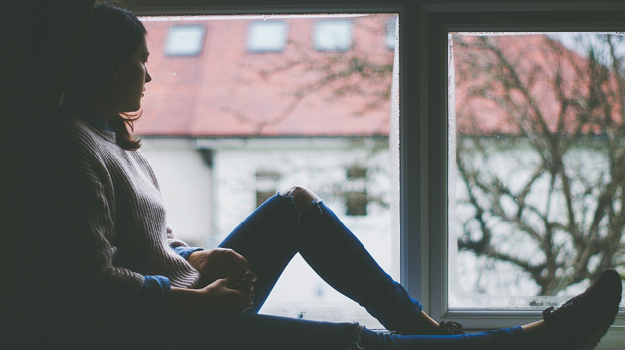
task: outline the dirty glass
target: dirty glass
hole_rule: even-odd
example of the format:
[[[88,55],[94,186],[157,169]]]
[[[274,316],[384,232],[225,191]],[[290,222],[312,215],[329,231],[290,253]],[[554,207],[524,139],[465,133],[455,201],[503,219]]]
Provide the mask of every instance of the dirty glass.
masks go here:
[[[546,306],[555,305],[584,290],[603,268],[616,268],[621,274],[625,273],[625,51],[625,38],[622,33],[450,33],[449,38],[449,164],[448,192],[449,304],[450,309],[479,308],[542,309]]]

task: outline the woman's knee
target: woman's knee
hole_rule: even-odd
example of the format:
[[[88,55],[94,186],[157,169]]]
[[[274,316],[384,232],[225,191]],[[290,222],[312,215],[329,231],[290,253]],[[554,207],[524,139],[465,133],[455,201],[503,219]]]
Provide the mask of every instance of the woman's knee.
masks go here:
[[[280,192],[280,196],[291,198],[296,207],[299,213],[308,207],[311,203],[319,201],[319,198],[317,194],[311,190],[303,186],[294,186],[286,190]]]

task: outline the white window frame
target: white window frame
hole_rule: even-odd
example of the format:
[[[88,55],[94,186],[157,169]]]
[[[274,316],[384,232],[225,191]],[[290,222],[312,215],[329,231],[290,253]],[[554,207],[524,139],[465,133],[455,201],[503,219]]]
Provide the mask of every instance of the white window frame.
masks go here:
[[[589,31],[596,30],[625,31],[625,2],[537,0],[528,2],[469,0],[463,2],[447,0],[436,1],[398,0],[389,5],[380,5],[378,0],[339,0],[335,1],[315,0],[282,1],[274,0],[215,0],[208,6],[203,0],[125,0],[131,11],[141,15],[245,14],[360,13],[399,13],[400,130],[400,236],[401,282],[413,296],[422,302],[425,310],[436,319],[460,321],[470,331],[514,326],[541,319],[540,311],[450,311],[447,306],[447,69],[447,33],[451,31]],[[625,340],[625,314],[622,309],[610,333],[601,342],[599,348],[614,349]]]
[[[429,120],[427,137],[429,170],[427,176],[429,180],[427,206],[430,212],[428,216],[429,232],[427,245],[428,249],[429,297],[428,303],[430,315],[435,319],[454,320],[463,323],[468,329],[477,330],[499,327],[509,327],[541,319],[541,311],[485,310],[450,310],[448,306],[448,282],[446,277],[448,269],[448,218],[447,214],[448,202],[447,184],[448,174],[448,67],[447,37],[450,32],[469,31],[481,32],[504,31],[514,32],[521,31],[617,31],[621,32],[625,30],[625,4],[580,3],[572,4],[545,3],[543,7],[533,3],[504,5],[466,4],[453,6],[453,13],[446,5],[433,5],[423,6],[427,20],[427,64],[428,68],[427,91],[434,92],[429,94],[428,99]],[[599,348],[616,349],[618,342],[622,343],[625,338],[625,314],[621,310],[610,332],[600,344]]]

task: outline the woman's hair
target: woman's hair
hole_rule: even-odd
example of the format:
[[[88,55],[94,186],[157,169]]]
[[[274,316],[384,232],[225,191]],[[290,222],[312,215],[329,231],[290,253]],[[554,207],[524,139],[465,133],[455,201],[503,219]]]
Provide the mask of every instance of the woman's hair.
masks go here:
[[[147,32],[140,20],[130,11],[104,3],[95,5],[76,52],[76,58],[72,65],[64,87],[65,95],[62,108],[71,111],[83,111],[92,109],[93,97],[102,94],[108,95],[106,91],[106,82],[118,63],[127,61],[141,44]],[[133,123],[141,116],[140,112],[136,114],[118,113],[109,121],[109,125],[116,134],[116,140],[119,146],[127,150],[137,150],[140,146],[140,140],[132,138],[127,127],[133,130]],[[109,95],[109,102],[112,102]]]

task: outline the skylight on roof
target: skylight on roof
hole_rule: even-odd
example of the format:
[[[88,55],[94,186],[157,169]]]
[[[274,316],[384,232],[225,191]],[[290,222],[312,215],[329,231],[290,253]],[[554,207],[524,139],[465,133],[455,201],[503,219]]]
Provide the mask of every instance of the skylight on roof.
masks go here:
[[[393,50],[391,49],[395,49],[397,38],[398,40],[398,36],[397,23],[398,17],[394,17],[394,18],[388,20],[386,26],[385,43],[387,48]]]
[[[185,25],[183,26],[174,26],[170,28],[167,39],[165,51],[168,56],[196,56],[201,52],[204,36],[205,28],[201,25]]]
[[[334,19],[330,20],[320,20],[315,23],[313,36],[314,46],[316,50],[323,51],[345,51],[350,49],[352,42],[352,22],[348,19]]]
[[[287,35],[287,25],[285,21],[280,21],[272,20],[270,21],[254,21],[250,23],[247,41],[247,50],[254,52],[279,52],[283,50],[286,43]]]

